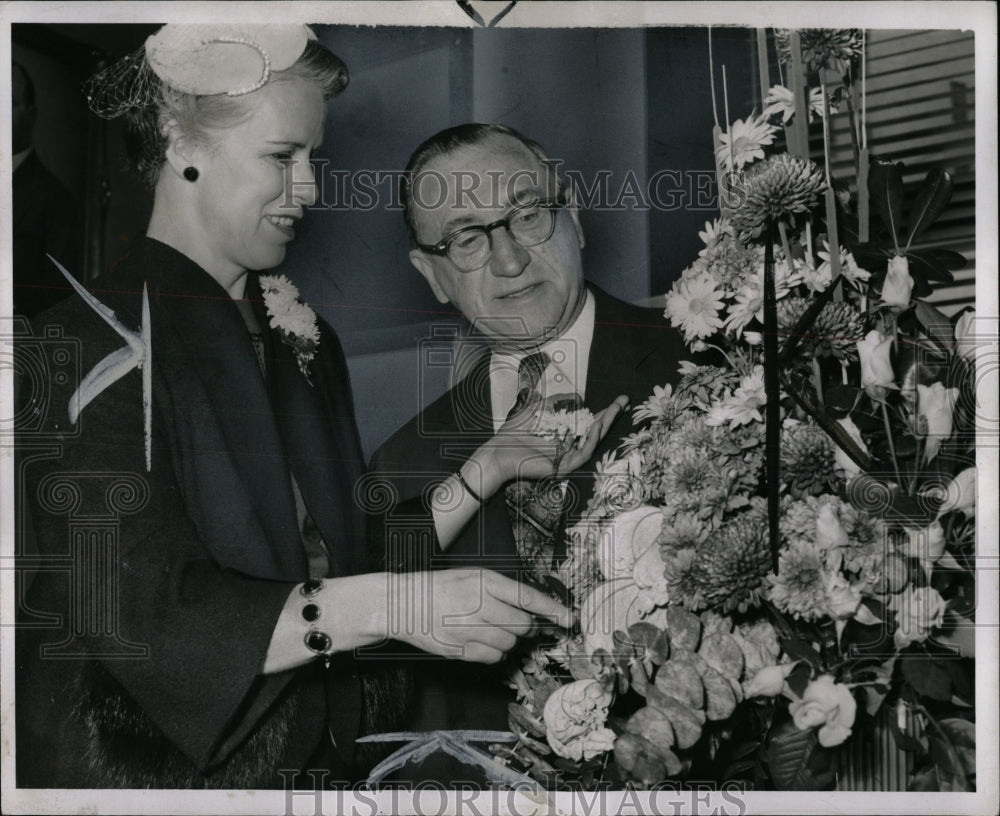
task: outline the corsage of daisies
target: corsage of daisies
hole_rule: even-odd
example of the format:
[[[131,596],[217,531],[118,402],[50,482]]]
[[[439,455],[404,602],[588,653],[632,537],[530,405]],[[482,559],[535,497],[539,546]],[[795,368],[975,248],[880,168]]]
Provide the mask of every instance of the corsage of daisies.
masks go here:
[[[320,335],[315,312],[300,299],[298,288],[283,275],[276,276],[261,276],[259,280],[269,320],[270,327],[277,330],[283,342],[294,350],[300,371],[310,385],[309,366],[315,355],[319,342]]]

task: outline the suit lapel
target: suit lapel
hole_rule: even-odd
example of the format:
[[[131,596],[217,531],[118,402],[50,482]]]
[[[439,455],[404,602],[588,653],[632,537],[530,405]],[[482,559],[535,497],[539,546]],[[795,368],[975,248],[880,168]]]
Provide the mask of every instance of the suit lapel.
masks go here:
[[[277,330],[269,330],[269,358],[273,379],[272,402],[289,470],[293,473],[306,506],[328,549],[332,575],[346,575],[363,566],[362,555],[354,549],[362,539],[363,518],[353,496],[354,487],[364,472],[363,456],[356,430],[346,367],[340,363],[340,348],[335,336],[323,328],[316,356],[310,365],[311,386],[300,369],[293,349],[281,340]]]

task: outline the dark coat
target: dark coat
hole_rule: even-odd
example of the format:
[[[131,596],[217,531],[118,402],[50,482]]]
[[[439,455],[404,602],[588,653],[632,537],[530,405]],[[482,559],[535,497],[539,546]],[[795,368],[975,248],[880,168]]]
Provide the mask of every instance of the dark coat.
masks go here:
[[[64,420],[66,404],[51,406],[62,433],[56,443],[20,433],[21,484],[33,517],[39,557],[22,623],[62,614],[59,624],[18,630],[17,783],[29,786],[280,787],[279,768],[304,769],[325,743],[328,724],[344,754],[332,763],[346,774],[362,708],[356,663],[339,657],[327,672],[319,662],[267,677],[259,674],[275,623],[292,586],[309,576],[289,473],[294,473],[307,507],[331,553],[331,576],[347,575],[368,569],[363,520],[352,493],[364,469],[345,362],[338,339],[324,322],[308,385],[291,350],[272,329],[264,331],[268,370],[265,383],[243,320],[227,293],[201,268],[168,246],[146,238],[110,278],[99,280],[93,291],[130,329],[139,327],[142,284],[148,284],[152,332],[153,422],[152,471],[145,472],[140,372],[126,374],[84,409],[76,427]],[[81,376],[124,341],[76,295],[38,320],[75,341]],[[249,274],[247,291],[262,327],[268,326],[255,274]]]
[[[373,547],[388,548],[388,559],[405,566],[458,567],[488,567],[516,577],[520,565],[503,490],[498,491],[443,555],[435,545],[429,511],[420,506],[419,497],[428,495],[434,484],[456,471],[467,457],[494,434],[490,398],[489,355],[482,356],[460,382],[393,435],[373,455],[369,477],[372,493],[392,494],[399,503],[381,508],[382,515],[374,519]],[[608,406],[619,394],[627,394],[633,407],[648,399],[654,386],[677,382],[679,361],[690,356],[678,331],[667,325],[659,311],[627,305],[591,285],[595,298],[595,326],[588,364],[585,406],[596,412]],[[457,728],[507,729],[506,703],[514,698],[501,679],[502,667],[424,660],[422,664],[423,690],[416,729]],[[569,495],[574,497],[569,516],[582,513],[593,490],[593,470],[603,454],[614,449],[633,428],[628,415],[621,415],[589,460],[570,477]],[[412,531],[422,523],[428,528],[421,547]],[[405,531],[396,544],[392,543],[394,531]],[[376,486],[388,486],[388,491],[375,491]],[[422,563],[413,564],[413,551]]]

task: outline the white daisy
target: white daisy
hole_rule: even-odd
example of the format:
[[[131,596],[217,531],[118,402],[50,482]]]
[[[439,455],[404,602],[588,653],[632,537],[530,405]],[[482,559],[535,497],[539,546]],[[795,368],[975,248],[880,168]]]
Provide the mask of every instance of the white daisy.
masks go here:
[[[720,144],[717,150],[717,161],[726,171],[737,171],[756,159],[764,159],[763,147],[772,144],[777,127],[768,123],[765,117],[758,115],[751,115],[745,120],[737,120],[732,123],[728,131],[720,135]]]
[[[715,288],[716,284],[708,275],[701,275],[694,278],[679,281],[667,296],[665,315],[676,326],[684,330],[686,342],[710,336],[724,325],[718,314],[723,307],[722,293]]]

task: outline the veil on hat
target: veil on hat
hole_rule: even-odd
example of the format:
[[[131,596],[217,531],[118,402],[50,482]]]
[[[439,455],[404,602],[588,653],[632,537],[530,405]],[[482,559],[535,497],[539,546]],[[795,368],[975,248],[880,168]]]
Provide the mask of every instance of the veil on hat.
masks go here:
[[[177,91],[197,95],[226,94],[234,97],[252,92],[267,83],[272,71],[280,71],[291,67],[305,51],[308,41],[317,39],[309,26],[298,24],[221,25],[191,25],[167,24],[147,39],[144,46],[96,74],[84,83],[88,104],[95,114],[108,119],[145,109],[155,103],[162,83]]]

